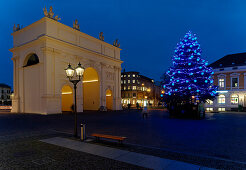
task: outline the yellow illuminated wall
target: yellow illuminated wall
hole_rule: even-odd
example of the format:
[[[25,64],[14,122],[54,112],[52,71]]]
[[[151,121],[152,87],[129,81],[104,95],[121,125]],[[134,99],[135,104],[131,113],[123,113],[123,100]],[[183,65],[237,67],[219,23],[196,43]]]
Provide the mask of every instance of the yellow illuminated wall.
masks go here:
[[[91,67],[87,68],[86,67],[83,77],[83,109],[86,110],[98,110],[100,106],[100,97],[99,80],[98,75],[96,71],[96,70]]]
[[[71,111],[71,107],[73,104],[73,92],[71,87],[67,85],[64,85],[62,89],[62,111]]]
[[[107,109],[112,110],[113,108],[113,98],[112,91],[108,89],[106,92],[106,105]]]

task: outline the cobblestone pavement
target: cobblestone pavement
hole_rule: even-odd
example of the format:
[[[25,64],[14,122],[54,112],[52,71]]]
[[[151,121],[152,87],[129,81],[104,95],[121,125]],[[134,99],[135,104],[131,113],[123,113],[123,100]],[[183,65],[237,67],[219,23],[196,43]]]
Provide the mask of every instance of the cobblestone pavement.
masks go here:
[[[196,120],[170,119],[165,111],[151,111],[148,119],[142,119],[141,113],[136,111],[122,111],[120,112],[87,112],[79,114],[78,119],[80,123],[86,123],[87,136],[94,132],[101,133],[124,136],[128,137],[126,143],[136,144],[139,146],[133,145],[130,149],[140,152],[145,152],[149,154],[156,154],[157,156],[170,158],[211,167],[218,167],[219,164],[223,165],[227,164],[227,166],[219,166],[226,169],[231,168],[245,168],[246,163],[246,113],[208,113],[205,120]],[[62,155],[62,153],[57,154],[56,150],[59,152],[66,149],[56,148],[54,149],[46,144],[40,144],[35,138],[41,139],[44,135],[55,134],[60,131],[63,132],[72,133],[74,120],[72,114],[48,115],[22,114],[0,113],[0,129],[1,155],[7,163],[1,163],[0,166],[4,166],[9,165],[14,156],[21,160],[23,155],[34,154],[35,152],[28,153],[24,150],[28,145],[30,150],[40,148],[36,155],[42,155],[42,150],[49,154],[45,154],[44,158],[40,157],[38,159],[54,158],[53,154]],[[22,148],[20,154],[14,155],[15,152],[10,149]],[[118,163],[112,163],[112,167],[116,167]],[[63,158],[70,158],[74,151],[71,151],[70,157]],[[126,165],[122,163],[122,167],[132,165]],[[27,159],[22,162],[31,162]],[[8,154],[9,149],[13,155]],[[63,154],[64,157],[69,154]],[[147,145],[148,148],[142,147]],[[35,156],[30,157],[35,158]]]
[[[19,169],[17,170],[49,169],[60,169],[58,170],[67,169],[74,169],[72,170],[81,169],[129,169],[144,169],[144,168],[121,162],[89,154],[48,144],[38,141],[41,139],[58,135],[61,136],[62,134],[48,132],[44,133],[37,132],[35,133],[29,134],[29,136],[16,137],[15,139],[11,138],[3,140],[5,141],[0,140],[0,168],[8,170]]]

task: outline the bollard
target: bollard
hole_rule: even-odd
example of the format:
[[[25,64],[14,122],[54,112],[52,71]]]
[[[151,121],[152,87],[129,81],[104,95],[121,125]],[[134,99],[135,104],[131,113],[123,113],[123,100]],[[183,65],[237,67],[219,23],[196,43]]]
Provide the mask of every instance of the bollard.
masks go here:
[[[85,124],[82,124],[80,125],[81,129],[81,141],[84,141],[86,139],[85,128]]]

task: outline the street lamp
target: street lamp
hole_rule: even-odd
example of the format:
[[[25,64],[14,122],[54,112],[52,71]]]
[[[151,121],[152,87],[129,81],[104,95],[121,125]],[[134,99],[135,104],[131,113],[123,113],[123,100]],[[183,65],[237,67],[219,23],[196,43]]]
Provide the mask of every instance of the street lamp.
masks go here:
[[[70,64],[68,64],[68,66],[65,70],[67,77],[69,80],[69,81],[73,83],[74,87],[74,110],[75,116],[74,133],[74,137],[78,137],[77,130],[77,106],[76,95],[77,83],[82,80],[81,79],[83,75],[85,69],[81,66],[80,61],[78,65],[75,69],[72,68]],[[76,73],[76,74],[73,73],[77,72]],[[74,78],[75,76],[76,78],[76,79]]]

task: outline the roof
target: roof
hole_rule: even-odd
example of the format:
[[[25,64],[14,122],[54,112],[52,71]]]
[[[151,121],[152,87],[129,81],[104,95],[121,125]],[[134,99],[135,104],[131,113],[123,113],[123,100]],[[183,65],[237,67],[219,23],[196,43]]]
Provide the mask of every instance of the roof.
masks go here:
[[[139,75],[141,79],[142,77],[144,79],[152,82],[153,79],[151,79],[145,76],[141,75]]]
[[[124,71],[120,74],[139,74],[139,72],[133,71],[127,71],[129,72]]]
[[[8,88],[12,88],[8,85],[3,83],[0,83],[0,87]]]
[[[216,61],[209,65],[210,67],[215,68],[232,67],[238,66],[242,66],[246,65],[246,53],[237,53],[235,54],[231,54],[227,55],[220,59]]]

